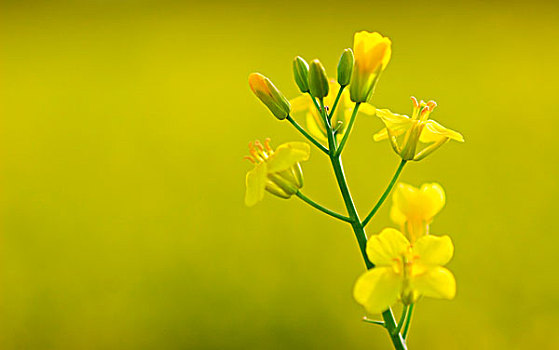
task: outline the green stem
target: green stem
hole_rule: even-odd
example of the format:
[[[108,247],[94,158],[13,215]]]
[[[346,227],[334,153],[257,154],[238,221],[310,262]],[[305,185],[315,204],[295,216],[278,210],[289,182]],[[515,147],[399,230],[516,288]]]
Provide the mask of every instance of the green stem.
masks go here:
[[[286,119],[304,136],[311,142],[319,149],[326,154],[330,154],[329,153],[328,149],[315,139],[302,128],[289,114]]]
[[[298,191],[295,195],[313,207],[333,217],[343,221],[351,223],[351,219],[347,217],[337,213],[331,210],[326,208],[310,199],[310,198]]]
[[[407,339],[408,333],[411,323],[413,317],[414,305],[415,304],[411,304],[408,309],[407,315],[406,317],[406,321],[405,325],[403,329],[402,335],[405,341]]]
[[[346,86],[340,86],[340,88],[336,97],[333,105],[331,110],[330,111],[330,116],[333,116],[338,104],[343,91],[345,87]]]
[[[374,264],[368,259],[366,251],[367,237],[352,199],[346,180],[340,155],[336,155],[334,138],[331,127],[327,126],[327,132],[331,162],[336,178],[341,193],[350,219],[352,219],[351,225],[357,240],[364,261],[367,269],[373,268]],[[407,350],[405,342],[400,333],[392,331],[397,327],[392,310],[389,308],[382,313],[384,324],[391,338],[393,344],[396,350]],[[326,119],[324,109],[322,113],[324,119]]]
[[[402,311],[402,313],[400,319],[396,328],[394,331],[394,333],[399,333],[402,328],[406,319],[406,316],[408,312],[409,306],[407,305],[405,305]]]
[[[375,320],[370,319],[366,317],[363,317],[363,322],[369,323],[381,326],[385,327],[383,326],[385,325],[383,321]]]
[[[404,167],[407,162],[406,160],[402,160],[391,181],[379,200],[371,211],[363,221],[362,224],[365,227],[367,224],[373,217],[379,209],[391,191],[394,186]]]
[[[342,152],[346,142],[347,142],[350,133],[354,124],[359,107],[361,103],[357,102],[355,105],[354,109],[347,127],[345,131],[344,135],[337,150],[336,156],[337,155],[339,156]]]

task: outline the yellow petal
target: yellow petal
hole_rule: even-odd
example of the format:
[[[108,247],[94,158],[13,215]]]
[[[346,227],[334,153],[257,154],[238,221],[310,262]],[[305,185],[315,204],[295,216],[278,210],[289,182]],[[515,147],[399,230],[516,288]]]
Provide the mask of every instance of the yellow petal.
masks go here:
[[[289,142],[283,144],[279,146],[274,153],[267,162],[268,168],[268,172],[272,173],[275,172],[279,172],[287,169],[299,162],[308,160],[310,153],[310,147],[307,143],[301,142]]]
[[[426,235],[418,239],[413,246],[413,253],[418,256],[421,264],[428,265],[444,265],[448,263],[452,257],[454,252],[454,246],[449,236],[442,236],[442,237],[430,235]]]
[[[368,313],[374,314],[383,312],[396,302],[398,298],[402,284],[402,277],[394,273],[391,267],[376,267],[362,274],[355,284],[353,294],[357,302],[364,306]]]
[[[367,115],[374,116],[376,113],[376,108],[372,105],[368,103],[363,103],[360,105],[359,112],[362,113],[363,113]]]
[[[376,109],[376,115],[382,120],[386,127],[386,128],[390,129],[391,134],[396,137],[402,135],[412,126],[413,122],[408,116],[396,114],[387,109]],[[388,134],[386,129],[381,130],[381,131],[374,135],[374,140],[379,141],[387,138]]]
[[[436,183],[426,183],[421,186],[419,193],[420,198],[423,208],[423,214],[425,218],[432,218],[444,207],[445,203],[445,194],[444,190],[440,184]]]
[[[408,219],[413,216],[416,216],[416,213],[421,209],[420,204],[418,207],[417,203],[418,189],[406,183],[400,182],[396,187],[394,191],[393,198],[393,205],[397,207],[400,213]]]
[[[405,216],[399,209],[399,208],[394,201],[390,211],[390,217],[393,222],[400,226],[404,225],[406,221],[406,217]]]
[[[428,269],[422,274],[412,279],[412,288],[422,295],[429,297],[447,299],[454,299],[456,292],[456,282],[452,273],[447,269],[443,267],[437,266]]]
[[[394,259],[401,258],[402,255],[406,253],[410,246],[409,242],[401,232],[392,228],[385,228],[380,234],[372,236],[368,242],[366,250],[369,258],[371,262],[378,266],[386,266],[394,263]]]
[[[317,113],[311,112],[309,111],[306,115],[306,119],[307,131],[318,140],[324,143],[327,142],[327,138],[325,129],[322,121],[317,119]]]
[[[425,127],[424,127],[420,136],[420,141],[424,143],[438,142],[442,138],[447,138],[455,140],[460,142],[464,142],[464,137],[459,133],[450,129],[446,128],[437,122],[433,120],[429,120],[425,122]]]
[[[266,163],[262,163],[257,165],[254,169],[248,172],[246,178],[246,183],[245,204],[250,207],[261,201],[264,195],[266,185],[267,177],[267,167]]]
[[[291,105],[291,114],[295,113],[304,112],[308,111],[311,107],[314,108],[314,107],[310,98],[308,95],[301,95],[299,96],[294,98],[289,101]]]

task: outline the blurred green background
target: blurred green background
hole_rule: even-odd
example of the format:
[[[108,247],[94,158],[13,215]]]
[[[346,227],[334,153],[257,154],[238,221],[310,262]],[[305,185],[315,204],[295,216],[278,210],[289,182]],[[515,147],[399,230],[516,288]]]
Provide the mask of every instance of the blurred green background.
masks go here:
[[[411,111],[410,95],[439,102],[433,118],[465,135],[466,144],[450,143],[424,161],[408,166],[401,179],[414,185],[437,180],[447,191],[447,205],[431,227],[434,233],[452,235],[457,251],[450,265],[459,283],[455,301],[424,300],[418,305],[409,340],[410,349],[559,349],[558,229],[554,219],[559,208],[559,116],[557,109],[559,10],[557,3],[468,1],[435,3],[384,1],[261,2],[99,1],[3,1],[0,10],[1,114],[0,349],[390,349],[388,337],[382,328],[362,323],[363,310],[352,300],[352,285],[364,268],[350,227],[321,214],[295,198],[286,201],[267,195],[263,202],[250,210],[243,205],[244,177],[251,164],[243,160],[250,139],[272,137],[274,144],[301,139],[294,129],[274,119],[249,91],[246,76],[256,70],[271,77],[289,98],[298,93],[290,75],[293,56],[320,57],[331,75],[343,48],[350,47],[355,30],[379,31],[393,40],[393,56],[377,88],[373,103],[405,114]],[[382,125],[377,119],[361,115],[344,154],[347,176],[361,216],[377,201],[399,161],[387,143],[373,143],[372,136]],[[305,193],[323,204],[343,212],[343,206],[326,158],[315,150],[305,167]],[[386,204],[369,227],[370,235],[390,224]]]

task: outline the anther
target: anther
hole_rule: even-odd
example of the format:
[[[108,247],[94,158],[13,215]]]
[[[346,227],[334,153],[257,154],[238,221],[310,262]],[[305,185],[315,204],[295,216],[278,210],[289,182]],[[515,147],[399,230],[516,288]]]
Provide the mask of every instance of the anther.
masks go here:
[[[433,111],[436,106],[437,108],[437,103],[435,101],[431,100],[427,103],[427,106],[431,112]]]
[[[251,162],[255,164],[256,162],[253,157],[249,156],[244,156],[243,159],[249,160]]]
[[[270,138],[266,138],[264,142],[265,147],[268,152],[271,152],[272,150],[271,146],[270,145],[271,140]]]
[[[419,104],[417,100],[414,96],[412,96],[410,97],[414,106],[414,107],[418,108],[419,106]]]

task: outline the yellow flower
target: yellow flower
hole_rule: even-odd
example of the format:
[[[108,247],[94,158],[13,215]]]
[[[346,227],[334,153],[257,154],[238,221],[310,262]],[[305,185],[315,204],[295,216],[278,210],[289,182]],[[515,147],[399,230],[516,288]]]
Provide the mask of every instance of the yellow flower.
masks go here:
[[[372,33],[363,31],[355,34],[354,39],[354,53],[355,61],[353,73],[350,85],[350,90],[351,100],[355,102],[368,102],[371,98],[377,81],[380,75],[390,60],[391,54],[391,43],[390,39],[376,32]]]
[[[396,224],[400,225],[401,231],[405,232],[412,243],[422,236],[429,233],[429,226],[435,215],[445,206],[445,193],[442,187],[436,183],[425,183],[419,188],[403,183],[399,183],[396,188],[393,194],[393,202],[390,214],[391,218]]]
[[[442,266],[449,262],[453,254],[453,244],[448,236],[437,237],[431,235],[423,236],[412,245],[398,229],[386,228],[378,235],[372,236],[367,245],[367,255],[375,267],[364,273],[357,281],[354,288],[354,298],[371,314],[383,312],[398,300],[406,304],[414,303],[423,296],[437,298],[450,299],[454,298],[456,291],[456,282],[452,273]]]
[[[289,101],[292,107],[292,115],[296,116],[300,115],[305,117],[308,131],[310,133],[321,142],[326,143],[327,139],[326,129],[322,118],[319,114],[309,95],[301,95]],[[342,138],[347,129],[347,125],[352,113],[354,104],[350,100],[348,91],[344,90],[341,96],[333,116],[331,118],[331,125],[335,131],[335,135],[339,142]],[[332,109],[337,93],[331,93],[323,99],[326,107]],[[371,115],[375,114],[375,109],[372,105],[366,104],[361,104],[359,111]],[[338,87],[335,80],[329,79],[329,89],[332,91],[337,91]]]
[[[252,206],[263,199],[265,189],[273,194],[282,198],[289,198],[299,190],[303,185],[303,176],[300,162],[308,160],[310,153],[310,146],[302,142],[290,142],[282,144],[274,151],[270,145],[270,139],[266,139],[263,146],[259,141],[249,143],[250,156],[244,157],[255,164],[255,168],[248,172],[246,178],[246,184],[245,205]]]
[[[382,120],[385,125],[384,129],[374,135],[374,140],[377,141],[388,139],[396,153],[400,155],[402,159],[419,161],[429,155],[443,144],[452,139],[460,142],[464,142],[463,136],[459,133],[445,127],[433,120],[427,119],[436,106],[435,101],[430,101],[426,103],[423,101],[418,102],[416,98],[412,97],[412,101],[414,105],[413,113],[411,118],[405,115],[396,114],[387,109],[376,109],[376,115]],[[421,150],[418,146],[420,143],[425,145]],[[401,141],[397,140],[401,135]]]

